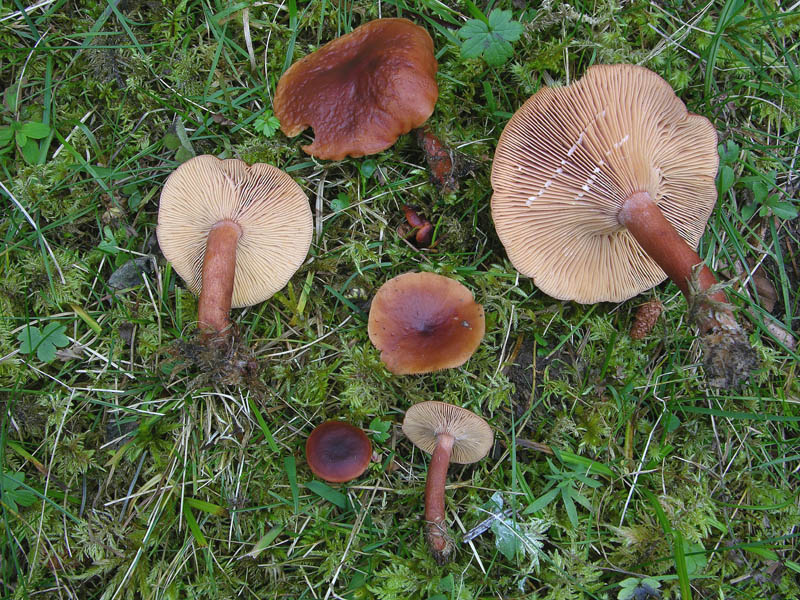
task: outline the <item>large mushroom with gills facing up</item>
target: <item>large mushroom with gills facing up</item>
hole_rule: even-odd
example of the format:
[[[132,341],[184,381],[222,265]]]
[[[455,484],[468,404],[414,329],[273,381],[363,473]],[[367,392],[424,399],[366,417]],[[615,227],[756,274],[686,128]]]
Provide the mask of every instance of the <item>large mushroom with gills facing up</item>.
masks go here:
[[[380,152],[394,144],[398,137],[423,124],[432,114],[439,93],[435,78],[438,67],[433,51],[433,41],[425,29],[404,18],[385,18],[371,21],[332,41],[292,65],[282,76],[277,85],[273,106],[284,134],[292,138],[310,126],[314,129],[314,142],[303,147],[304,152],[321,159],[341,160],[347,156],[356,157]]]
[[[374,346],[381,351],[381,359],[389,371],[395,374],[421,374],[462,365],[475,352],[485,332],[485,319],[482,306],[475,301],[470,290],[455,280],[429,272],[411,272],[394,277],[381,286],[372,301],[368,321],[368,335]]]
[[[501,135],[492,166],[492,214],[498,235],[515,267],[551,297],[584,303],[624,301],[658,284],[669,276],[688,299],[692,317],[703,336],[705,373],[710,384],[726,387],[734,385],[757,365],[756,357],[713,275],[695,251],[717,198],[715,179],[718,165],[717,134],[709,119],[689,112],[666,81],[646,68],[625,64],[592,66],[578,82],[561,88],[541,88],[514,114]]]
[[[466,409],[439,401],[428,401],[412,405],[405,414],[402,427],[403,433],[420,449],[432,455],[426,480],[425,497],[426,538],[436,562],[443,565],[452,555],[453,545],[447,530],[445,515],[445,488],[449,463],[468,464],[477,462],[486,456],[491,448],[494,437],[491,427],[481,417]]]
[[[198,318],[200,330],[219,340],[229,337],[231,329],[229,314],[231,307],[244,307],[264,301],[284,286],[304,261],[310,246],[313,227],[308,198],[290,176],[276,167],[266,164],[249,164],[237,159],[223,160],[204,154],[184,162],[166,180],[161,194],[158,217],[157,236],[163,254],[194,293],[199,295]]]

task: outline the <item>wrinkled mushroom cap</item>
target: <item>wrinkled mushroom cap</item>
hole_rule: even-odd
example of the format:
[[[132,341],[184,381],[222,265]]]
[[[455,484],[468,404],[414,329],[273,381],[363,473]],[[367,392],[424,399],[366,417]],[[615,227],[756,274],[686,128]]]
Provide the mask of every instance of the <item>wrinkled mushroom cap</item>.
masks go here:
[[[459,282],[440,275],[425,272],[403,274],[389,280],[378,290],[371,304],[368,322],[368,333],[371,341],[381,352],[381,359],[393,374],[418,374],[459,366],[468,360],[480,343],[485,331],[485,320],[482,306],[474,301],[472,293]]]
[[[312,144],[303,146],[304,151],[319,158],[338,160],[348,155],[355,157],[379,152],[391,146],[399,136],[424,123],[432,113],[438,96],[438,88],[434,77],[438,68],[433,52],[433,42],[426,30],[405,19],[390,18],[371,21],[332,41],[292,65],[279,80],[274,100],[274,112],[280,121],[282,131],[288,136],[295,136],[308,127],[313,127],[315,138]]]
[[[493,162],[491,178],[493,189],[492,214],[498,234],[515,268],[531,278],[542,291],[557,298],[585,303],[625,300],[659,284],[667,276],[618,221],[617,214],[626,198],[637,191],[646,191],[686,242],[696,249],[716,200],[715,178],[718,162],[716,130],[707,118],[689,113],[666,81],[648,69],[632,65],[600,65],[589,68],[583,78],[568,87],[539,89],[514,115],[502,133]]]
[[[324,480],[337,483],[349,481],[361,475],[366,469],[371,459],[372,451],[371,444],[365,433],[359,428],[344,422],[332,420],[323,423],[315,428],[306,440],[306,457],[308,465],[314,474]]]
[[[199,295],[202,285],[202,267],[209,231],[219,221],[228,219],[238,224],[242,231],[237,247],[232,307],[244,307],[264,301],[284,286],[304,261],[309,249],[313,230],[312,217],[307,197],[291,177],[279,169],[267,164],[249,164],[237,159],[220,160],[208,154],[185,161],[166,180],[161,195],[158,218],[157,235],[162,252],[193,292]]]
[[[450,462],[461,464],[475,463],[486,456],[491,448],[493,441],[493,431],[486,421],[469,410],[446,403],[435,401],[427,401],[412,405],[406,412],[402,427],[403,432],[418,448],[432,455],[437,443],[437,437],[444,433],[452,435],[454,440]]]

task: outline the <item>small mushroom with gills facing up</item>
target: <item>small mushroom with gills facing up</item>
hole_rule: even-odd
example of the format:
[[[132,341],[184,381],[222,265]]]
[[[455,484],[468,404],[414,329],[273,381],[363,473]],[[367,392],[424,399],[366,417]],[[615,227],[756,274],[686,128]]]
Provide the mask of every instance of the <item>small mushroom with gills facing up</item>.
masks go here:
[[[482,340],[485,330],[485,319],[482,306],[475,301],[469,289],[453,279],[428,272],[413,272],[399,275],[384,283],[376,294],[371,304],[368,322],[368,334],[375,347],[381,351],[381,359],[389,371],[395,374],[419,374],[460,366],[470,358]]]
[[[371,443],[363,430],[348,423],[334,420],[330,420],[323,423],[315,428],[307,439],[305,448],[307,463],[314,474],[328,482],[340,483],[349,481],[358,477],[365,471],[371,459],[372,453]]]
[[[592,66],[578,82],[561,88],[541,88],[514,114],[501,135],[492,167],[492,214],[498,234],[514,266],[551,297],[584,303],[624,301],[662,282],[668,275],[688,299],[691,315],[703,337],[707,382],[720,387],[733,387],[758,364],[755,355],[714,276],[695,251],[717,198],[715,180],[718,164],[717,133],[707,118],[690,113],[665,80],[646,68],[625,64]]]
[[[453,545],[447,530],[445,515],[445,488],[449,463],[468,464],[477,462],[486,456],[491,448],[494,437],[491,427],[481,417],[466,409],[438,401],[427,401],[411,406],[406,413],[402,427],[403,433],[420,449],[432,455],[426,480],[425,497],[426,538],[436,562],[444,565],[452,555]]]
[[[198,318],[201,330],[218,340],[226,340],[231,333],[230,308],[252,305],[266,300],[283,287],[304,261],[309,249],[313,230],[312,217],[307,196],[288,174],[268,164],[249,164],[237,159],[223,160],[204,154],[184,162],[167,178],[161,194],[158,217],[157,236],[163,254],[192,291],[199,295]]]
[[[433,51],[433,41],[425,29],[404,18],[385,18],[371,21],[332,41],[292,65],[281,77],[277,85],[273,106],[285,136],[294,137],[311,125],[315,135],[313,143],[302,147],[306,153],[321,159],[340,160],[347,156],[356,157],[380,152],[394,144],[398,137],[423,124],[432,114],[439,93],[435,77],[438,67]]]

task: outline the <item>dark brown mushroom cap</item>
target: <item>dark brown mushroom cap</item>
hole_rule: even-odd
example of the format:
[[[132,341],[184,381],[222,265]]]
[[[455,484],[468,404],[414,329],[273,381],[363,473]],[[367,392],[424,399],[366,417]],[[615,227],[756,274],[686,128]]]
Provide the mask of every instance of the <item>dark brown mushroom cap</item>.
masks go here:
[[[427,401],[412,405],[406,412],[402,427],[403,432],[417,447],[431,455],[436,448],[438,436],[445,433],[453,436],[454,440],[450,462],[461,464],[468,464],[476,462],[486,456],[491,448],[494,438],[492,429],[485,420],[469,410],[439,401]]]
[[[228,220],[237,224],[242,230],[236,249],[236,268],[231,307],[244,307],[266,300],[283,287],[302,264],[309,250],[313,229],[312,217],[307,196],[288,174],[271,165],[258,163],[251,165],[237,159],[222,160],[210,155],[201,155],[182,163],[167,179],[161,193],[158,217],[157,236],[162,252],[194,293],[199,295],[202,287],[202,269],[208,234],[217,222]]]
[[[308,465],[314,474],[324,480],[337,483],[349,481],[361,475],[366,469],[371,459],[372,450],[370,441],[364,432],[359,428],[344,422],[332,420],[323,423],[315,428],[306,440],[306,457]]]
[[[371,342],[381,351],[381,358],[390,372],[397,374],[418,374],[459,366],[468,360],[480,343],[485,331],[484,311],[481,305],[475,302],[470,290],[453,279],[427,272],[402,274],[389,280],[378,290],[371,304],[368,323],[368,331]]]
[[[500,137],[492,168],[492,214],[499,237],[516,269],[528,276],[546,293],[557,298],[582,302],[623,301],[664,281],[666,273],[648,256],[617,216],[624,201],[635,192],[647,192],[682,238],[696,248],[717,198],[715,180],[718,161],[716,130],[707,118],[689,113],[666,81],[646,68],[625,64],[592,66],[578,82],[561,88],[542,88],[515,113]]]
[[[371,21],[332,41],[292,65],[279,80],[274,100],[274,112],[280,121],[282,130],[288,137],[297,135],[309,126],[313,127],[315,138],[312,144],[303,146],[304,151],[319,158],[337,160],[349,155],[355,157],[379,152],[391,146],[399,136],[424,123],[432,113],[438,96],[438,88],[434,77],[438,67],[434,56],[432,39],[425,29],[403,18],[390,18]]]

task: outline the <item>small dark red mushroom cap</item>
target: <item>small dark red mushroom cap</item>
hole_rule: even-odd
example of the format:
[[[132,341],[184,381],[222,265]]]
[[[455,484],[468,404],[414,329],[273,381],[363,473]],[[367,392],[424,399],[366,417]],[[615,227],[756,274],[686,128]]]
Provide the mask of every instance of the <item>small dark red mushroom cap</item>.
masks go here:
[[[281,77],[277,86],[273,106],[284,133],[292,138],[311,125],[315,136],[313,143],[302,147],[304,151],[318,158],[336,160],[380,152],[394,144],[398,137],[423,124],[432,113],[438,96],[438,88],[435,77],[438,67],[434,54],[433,41],[425,29],[406,19],[389,18],[373,20],[334,40],[296,62]]]
[[[371,342],[381,351],[381,358],[388,370],[395,374],[419,374],[459,366],[468,360],[477,348],[484,335],[485,323],[483,307],[475,301],[470,290],[455,280],[429,272],[404,273],[386,282],[377,292],[372,302],[368,322],[368,331]]]
[[[326,481],[335,483],[346,482],[356,478],[365,471],[370,461],[372,453],[371,443],[365,433],[359,428],[344,422],[332,420],[323,423],[315,428],[306,440],[306,457],[308,465],[315,475]]]

